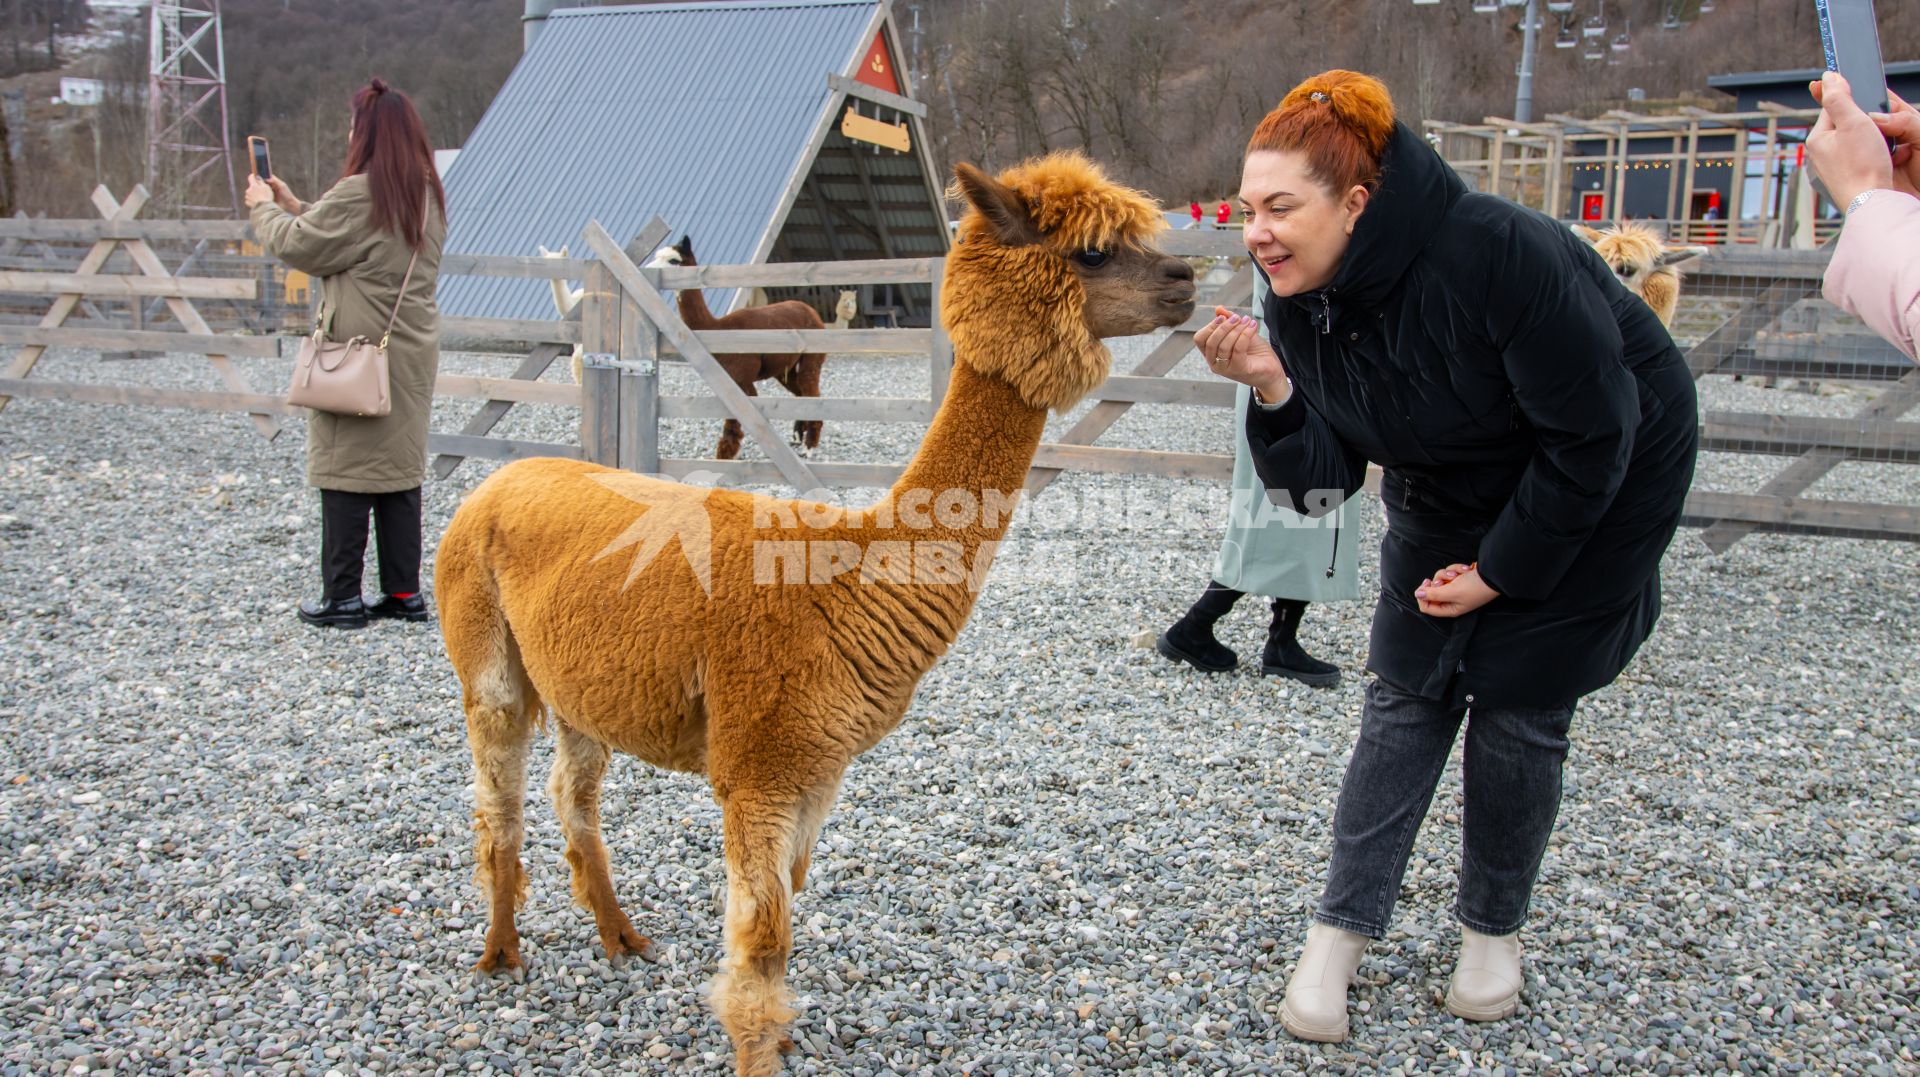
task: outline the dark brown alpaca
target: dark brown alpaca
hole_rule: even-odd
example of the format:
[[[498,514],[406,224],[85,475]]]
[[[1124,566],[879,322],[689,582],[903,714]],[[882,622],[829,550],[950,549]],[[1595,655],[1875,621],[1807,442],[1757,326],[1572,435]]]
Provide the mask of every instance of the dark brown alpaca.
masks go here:
[[[810,304],[792,300],[739,310],[720,318],[713,315],[700,288],[685,288],[678,293],[678,314],[690,329],[697,331],[714,330],[825,329],[825,324]],[[748,396],[757,396],[755,382],[772,378],[795,397],[819,397],[823,353],[738,353],[714,355],[724,369]],[[679,243],[658,253],[648,266],[697,266],[689,237],[683,236]],[[744,430],[736,419],[727,419],[716,452],[717,459],[728,460],[738,457]],[[806,456],[819,445],[823,423],[818,420],[795,421],[793,444]]]

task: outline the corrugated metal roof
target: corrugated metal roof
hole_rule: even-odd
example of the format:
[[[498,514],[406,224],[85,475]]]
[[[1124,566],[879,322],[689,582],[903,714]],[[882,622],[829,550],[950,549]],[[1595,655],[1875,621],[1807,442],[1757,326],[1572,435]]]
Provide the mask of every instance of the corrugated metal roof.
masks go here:
[[[580,254],[582,228],[593,218],[624,242],[657,213],[679,233],[689,233],[702,263],[738,263],[750,260],[829,97],[826,74],[848,70],[870,43],[863,32],[876,14],[876,0],[750,0],[569,9],[555,12],[499,92],[445,177],[449,203],[448,252],[526,256],[565,244]],[[439,285],[443,311],[456,316],[552,318],[551,289],[539,280],[448,276]],[[708,295],[716,309],[727,310],[734,292],[715,290]]]

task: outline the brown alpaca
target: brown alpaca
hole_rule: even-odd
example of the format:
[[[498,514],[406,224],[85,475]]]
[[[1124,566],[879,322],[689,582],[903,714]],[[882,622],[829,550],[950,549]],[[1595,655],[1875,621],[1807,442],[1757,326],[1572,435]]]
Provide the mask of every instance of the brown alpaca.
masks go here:
[[[663,768],[705,774],[722,812],[727,884],[723,961],[710,996],[745,1076],[777,1073],[793,1006],[785,981],[794,898],[847,766],[899,724],[919,683],[966,622],[1053,409],[1066,409],[1107,377],[1110,355],[1099,339],[1183,323],[1195,308],[1191,268],[1151,246],[1164,220],[1146,196],[1111,184],[1086,159],[1061,153],[1019,166],[994,180],[962,164],[957,186],[972,206],[947,266],[941,304],[956,353],[950,388],[919,450],[886,498],[858,510],[678,484],[572,460],[528,459],[498,469],[458,509],[438,549],[436,597],[447,651],[461,682],[475,777],[478,880],[492,908],[479,969],[524,976],[514,916],[527,884],[520,862],[527,755],[536,729],[550,723],[559,741],[549,786],[565,838],[575,900],[593,913],[610,960],[651,950],[617,903],[598,817],[600,784],[614,750]]]
[[[1604,233],[1583,225],[1574,225],[1574,231],[1595,248],[1625,286],[1645,301],[1664,325],[1671,326],[1680,291],[1680,265],[1706,254],[1708,248],[1696,246],[1669,247],[1652,227],[1638,222],[1625,222]]]
[[[681,289],[677,299],[680,318],[694,331],[716,330],[825,329],[825,324],[810,304],[793,300],[742,309],[720,318],[713,314],[700,287]],[[774,379],[796,397],[819,397],[823,353],[738,353],[714,355],[718,362],[748,396],[757,396],[756,381]],[[697,265],[689,237],[683,236],[677,245],[662,249],[649,263],[649,268]],[[743,440],[743,426],[735,419],[726,419],[715,457],[726,461],[737,457]],[[818,420],[795,421],[793,445],[807,456],[819,445],[823,423]]]

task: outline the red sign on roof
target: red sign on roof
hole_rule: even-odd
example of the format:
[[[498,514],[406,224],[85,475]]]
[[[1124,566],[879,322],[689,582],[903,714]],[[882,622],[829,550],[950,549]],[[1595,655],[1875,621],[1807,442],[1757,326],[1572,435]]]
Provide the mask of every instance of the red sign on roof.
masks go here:
[[[854,75],[856,80],[879,89],[898,94],[903,93],[894,70],[890,53],[886,46],[884,30],[875,37]]]

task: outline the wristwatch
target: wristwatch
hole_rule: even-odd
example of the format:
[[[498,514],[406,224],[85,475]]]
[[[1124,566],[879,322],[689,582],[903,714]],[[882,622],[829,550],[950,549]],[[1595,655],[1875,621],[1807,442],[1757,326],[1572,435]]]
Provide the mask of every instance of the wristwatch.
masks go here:
[[[1878,189],[1868,189],[1857,194],[1846,207],[1845,216],[1849,217],[1874,195],[1878,193]]]

